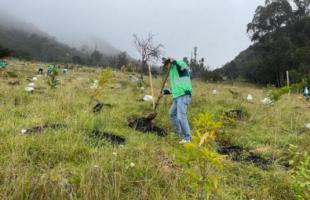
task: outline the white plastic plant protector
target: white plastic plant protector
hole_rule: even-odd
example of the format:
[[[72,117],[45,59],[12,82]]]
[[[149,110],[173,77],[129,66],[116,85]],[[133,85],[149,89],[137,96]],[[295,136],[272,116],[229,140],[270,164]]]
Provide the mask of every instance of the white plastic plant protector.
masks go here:
[[[33,77],[32,80],[35,81],[37,80],[37,77]]]
[[[34,87],[35,85],[35,83],[30,83],[29,82],[28,87]]]
[[[261,100],[262,103],[266,105],[273,103],[272,102],[270,98],[263,98],[265,99]]]
[[[29,92],[33,92],[34,90],[34,88],[32,87],[25,87],[25,91]]]
[[[93,90],[98,88],[99,86],[99,81],[97,80],[93,81],[95,82],[90,86],[91,90],[92,88]]]
[[[134,83],[138,82],[140,80],[135,76],[131,76],[131,81]]]
[[[308,123],[307,125],[306,123],[306,128],[310,129],[310,123]]]
[[[250,94],[248,94],[247,99],[247,101],[253,101],[253,96]]]
[[[214,95],[218,93],[217,90],[214,89],[212,92],[213,95],[214,93]]]
[[[154,98],[150,95],[145,95],[143,99],[145,101],[152,101],[153,99]]]

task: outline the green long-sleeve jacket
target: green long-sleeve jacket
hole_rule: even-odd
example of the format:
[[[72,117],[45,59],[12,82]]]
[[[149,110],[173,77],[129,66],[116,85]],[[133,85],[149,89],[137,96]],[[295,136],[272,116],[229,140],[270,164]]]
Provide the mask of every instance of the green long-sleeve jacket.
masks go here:
[[[173,98],[174,99],[181,96],[186,95],[192,95],[192,85],[190,77],[189,67],[188,66],[184,61],[180,60],[174,60],[170,68],[169,77],[170,90]]]

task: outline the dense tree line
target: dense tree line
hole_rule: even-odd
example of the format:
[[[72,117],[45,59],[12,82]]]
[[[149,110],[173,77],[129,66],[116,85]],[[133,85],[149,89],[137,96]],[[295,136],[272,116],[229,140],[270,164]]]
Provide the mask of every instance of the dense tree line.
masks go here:
[[[265,5],[257,8],[252,21],[247,25],[247,31],[253,43],[248,49],[240,53],[232,62],[228,63],[222,68],[215,71],[229,79],[235,79],[237,78],[259,84],[273,84],[279,87],[283,86],[286,82],[286,78],[285,74],[287,70],[290,72],[292,82],[300,82],[302,79],[310,77],[310,0],[266,0]]]
[[[7,57],[9,57],[11,55],[11,51],[9,49],[5,48],[4,48],[0,46],[0,59]]]

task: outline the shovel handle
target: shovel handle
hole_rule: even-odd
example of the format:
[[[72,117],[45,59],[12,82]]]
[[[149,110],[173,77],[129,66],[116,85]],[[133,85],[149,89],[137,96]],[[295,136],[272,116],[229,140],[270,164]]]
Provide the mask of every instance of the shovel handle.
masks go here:
[[[169,76],[170,69],[168,69],[168,71],[165,76],[164,80],[161,87],[160,94],[161,94],[164,88],[166,83]],[[157,108],[162,97],[160,96],[158,96],[154,109],[154,112],[156,112]]]

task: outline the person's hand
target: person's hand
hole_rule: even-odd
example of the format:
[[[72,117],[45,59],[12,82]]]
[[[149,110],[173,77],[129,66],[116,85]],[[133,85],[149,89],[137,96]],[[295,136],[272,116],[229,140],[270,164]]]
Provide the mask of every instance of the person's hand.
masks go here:
[[[161,92],[158,96],[159,99],[163,97],[164,96]]]

